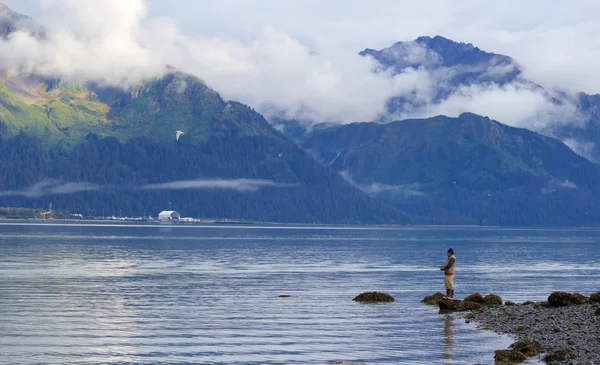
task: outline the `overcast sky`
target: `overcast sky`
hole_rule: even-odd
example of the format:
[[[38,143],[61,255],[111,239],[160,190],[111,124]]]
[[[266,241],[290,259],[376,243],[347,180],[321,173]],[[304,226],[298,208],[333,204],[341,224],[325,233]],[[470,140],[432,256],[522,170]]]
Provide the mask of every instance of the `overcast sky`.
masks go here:
[[[91,75],[113,82],[134,76],[144,77],[156,71],[157,63],[173,64],[204,79],[225,97],[243,101],[264,111],[269,106],[289,111],[287,116],[343,122],[371,119],[382,110],[386,98],[413,88],[426,88],[436,81],[418,71],[394,78],[370,75],[372,64],[357,57],[356,53],[367,47],[379,49],[398,41],[408,41],[422,35],[441,35],[456,41],[471,43],[487,51],[509,55],[517,61],[528,78],[551,90],[583,91],[600,94],[600,68],[596,65],[600,55],[600,0],[547,1],[507,0],[503,1],[445,0],[418,1],[386,0],[109,0],[2,0],[11,8],[40,20],[43,24],[69,28],[96,41],[96,45],[81,44],[77,37],[65,37],[64,28],[59,32],[53,50],[32,45],[30,40],[21,40],[10,47],[30,47],[22,54],[11,48],[2,51],[16,53],[10,61],[16,64],[38,57],[46,64],[27,63],[35,71],[65,72],[72,77]],[[516,125],[527,123],[506,113],[507,104],[520,100],[519,108],[530,109],[531,115],[539,115],[546,106],[538,96],[523,95],[522,91],[506,88],[462,93],[468,95],[468,100],[453,97],[450,110],[440,109],[450,114],[470,108]],[[66,54],[58,60],[51,54],[58,48]],[[504,103],[498,109],[496,99]]]

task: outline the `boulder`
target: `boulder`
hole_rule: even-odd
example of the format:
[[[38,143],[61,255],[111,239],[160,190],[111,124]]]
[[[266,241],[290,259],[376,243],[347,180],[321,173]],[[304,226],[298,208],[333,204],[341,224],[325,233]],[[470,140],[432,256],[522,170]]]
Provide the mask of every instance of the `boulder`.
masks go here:
[[[557,361],[566,361],[571,360],[574,358],[574,354],[572,350],[567,348],[556,350],[555,350],[544,357],[544,361],[548,362]]]
[[[600,316],[600,308],[597,308],[595,314],[599,316]]]
[[[589,300],[590,303],[600,303],[600,292],[596,293],[594,293],[590,295]]]
[[[426,296],[421,302],[426,304],[429,305],[438,305],[440,300],[444,298],[444,295],[440,292],[438,292],[434,294],[429,296]]]
[[[548,298],[548,302],[551,307],[559,307],[563,306],[585,304],[589,299],[583,295],[579,293],[573,293],[575,294],[564,292],[553,292]]]
[[[393,302],[395,301],[394,297],[390,295],[385,293],[375,292],[366,292],[360,294],[353,299],[354,301],[361,302]]]
[[[438,304],[441,311],[464,311],[477,310],[482,308],[483,306],[482,304],[473,302],[467,302],[459,300],[441,299]]]
[[[536,303],[532,301],[528,301],[524,302],[520,305],[524,306],[531,305],[535,305]]]
[[[527,356],[526,356],[521,352],[515,349],[511,349],[509,350],[496,350],[494,358],[496,363],[508,363],[519,362],[527,360]]]
[[[490,294],[483,297],[483,304],[487,306],[491,306],[502,305],[503,302],[500,296],[494,294]]]
[[[463,311],[474,310],[478,310],[482,308],[484,306],[480,303],[472,302],[467,302],[463,301],[461,305],[461,310]]]
[[[461,307],[462,303],[463,302],[459,300],[441,299],[438,304],[441,311],[459,311]]]
[[[470,295],[464,298],[464,301],[467,302],[472,302],[479,303],[483,304],[484,303],[482,295],[478,292],[475,293]]]
[[[511,301],[507,301],[503,304],[506,306],[514,306],[517,304]]]
[[[534,340],[522,340],[524,341],[519,341],[512,344],[510,348],[521,352],[527,357],[537,356],[542,350],[540,343]]]

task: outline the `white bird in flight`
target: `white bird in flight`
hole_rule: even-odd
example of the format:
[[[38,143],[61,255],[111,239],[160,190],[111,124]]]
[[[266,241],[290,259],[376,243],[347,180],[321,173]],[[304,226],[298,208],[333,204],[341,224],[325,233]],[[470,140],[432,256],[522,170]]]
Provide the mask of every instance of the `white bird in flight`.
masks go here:
[[[184,131],[178,130],[176,132],[176,140],[178,141],[181,135],[186,133],[182,132]]]

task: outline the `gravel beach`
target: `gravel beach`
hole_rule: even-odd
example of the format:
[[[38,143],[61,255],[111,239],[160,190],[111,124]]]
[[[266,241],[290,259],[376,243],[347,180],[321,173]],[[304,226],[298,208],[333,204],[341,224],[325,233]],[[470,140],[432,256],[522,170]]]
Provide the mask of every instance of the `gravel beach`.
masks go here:
[[[465,316],[465,320],[477,322],[481,328],[501,333],[511,334],[519,341],[536,341],[541,347],[541,352],[540,358],[550,364],[600,364],[600,302],[590,302],[590,298],[585,298],[582,304],[571,304],[554,306],[547,302],[539,303],[530,302],[519,305],[506,305],[489,307],[479,310],[468,312]]]
[[[517,341],[506,349],[497,349],[494,360],[500,364],[517,363],[530,358],[539,358],[549,364],[600,365],[600,293],[595,293],[587,297],[578,293],[553,292],[545,302],[527,302],[520,304],[509,302],[503,302],[501,298],[493,294],[482,296],[479,292],[468,296],[463,300],[449,300],[439,293],[423,298],[422,302],[429,305],[438,305],[442,313],[461,312],[466,322],[477,323],[481,329],[512,335]]]

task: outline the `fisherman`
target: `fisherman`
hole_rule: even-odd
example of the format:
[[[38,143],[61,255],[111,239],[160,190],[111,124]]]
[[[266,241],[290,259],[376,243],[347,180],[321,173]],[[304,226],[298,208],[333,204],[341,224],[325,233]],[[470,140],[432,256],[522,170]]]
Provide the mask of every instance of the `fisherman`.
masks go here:
[[[448,258],[444,266],[440,266],[440,270],[445,272],[444,285],[446,289],[446,297],[450,299],[454,299],[454,275],[456,263],[456,258],[455,258],[453,249],[449,248],[447,252],[447,256]]]

